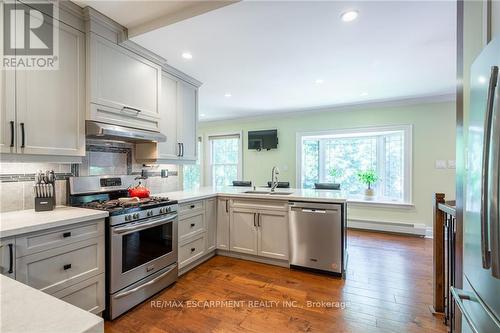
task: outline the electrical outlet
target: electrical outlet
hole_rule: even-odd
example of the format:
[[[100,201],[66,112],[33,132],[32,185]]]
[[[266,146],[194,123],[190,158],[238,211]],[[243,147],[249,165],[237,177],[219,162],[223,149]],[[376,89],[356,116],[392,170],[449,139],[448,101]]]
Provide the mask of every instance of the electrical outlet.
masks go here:
[[[435,168],[438,169],[445,169],[447,168],[447,164],[446,160],[436,160],[435,163]]]
[[[161,169],[161,178],[167,178],[169,176],[168,173],[168,169]]]
[[[448,160],[448,169],[455,169],[456,167],[456,161],[454,160]]]

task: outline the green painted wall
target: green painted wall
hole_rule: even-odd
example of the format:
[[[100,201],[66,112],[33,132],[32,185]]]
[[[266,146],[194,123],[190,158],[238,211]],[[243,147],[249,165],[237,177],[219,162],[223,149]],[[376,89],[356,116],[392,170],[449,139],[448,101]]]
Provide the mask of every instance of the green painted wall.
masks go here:
[[[270,179],[271,168],[275,165],[279,167],[281,172],[279,179],[292,182],[292,186],[296,186],[296,133],[310,131],[336,129],[344,129],[375,126],[413,124],[413,196],[414,208],[385,208],[365,206],[352,206],[349,211],[349,218],[402,223],[421,223],[432,227],[432,201],[434,192],[445,192],[448,198],[454,198],[454,169],[435,169],[435,160],[455,160],[455,102],[440,102],[399,106],[373,107],[292,114],[246,119],[200,123],[199,133],[205,140],[207,135],[236,131],[243,131],[243,178],[258,184],[263,184]],[[275,150],[259,152],[247,149],[247,130],[270,129],[277,128],[279,137],[279,147]]]

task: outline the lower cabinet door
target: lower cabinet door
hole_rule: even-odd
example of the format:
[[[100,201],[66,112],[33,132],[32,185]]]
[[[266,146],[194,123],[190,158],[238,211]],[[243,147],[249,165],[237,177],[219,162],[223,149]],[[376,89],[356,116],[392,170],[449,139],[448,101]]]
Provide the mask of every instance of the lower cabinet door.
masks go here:
[[[15,252],[16,248],[15,243],[15,238],[11,238],[7,239],[0,239],[0,274],[8,276],[15,279],[15,260],[16,256]]]
[[[247,209],[234,208],[230,210],[230,251],[238,252],[257,255],[258,253],[257,247],[258,243],[257,238],[258,234],[257,229],[257,213],[255,210]]]
[[[229,219],[230,221],[229,208],[230,203],[228,198],[217,198],[217,210],[216,245],[217,249],[229,250],[229,245],[230,231],[229,233],[230,226]]]
[[[275,211],[259,211],[258,216],[258,231],[259,235],[258,240],[258,255],[266,257],[285,260],[289,260],[289,250],[288,227],[288,216],[287,212]]]
[[[100,274],[89,279],[66,288],[55,293],[52,295],[58,298],[82,309],[96,314],[104,311],[105,305],[105,274]]]
[[[206,243],[206,248],[207,252],[215,250],[216,246],[217,222],[217,199],[214,198],[206,200],[205,205],[205,223],[207,232]]]

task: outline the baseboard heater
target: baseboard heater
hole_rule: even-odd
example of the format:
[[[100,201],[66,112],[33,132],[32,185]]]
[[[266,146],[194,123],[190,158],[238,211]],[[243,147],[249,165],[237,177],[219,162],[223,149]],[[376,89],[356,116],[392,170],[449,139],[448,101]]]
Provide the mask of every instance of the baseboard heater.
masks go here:
[[[391,232],[406,234],[416,235],[421,236],[430,236],[427,228],[425,224],[405,223],[400,223],[383,221],[379,221],[360,219],[349,219],[347,224],[348,228],[369,230]]]

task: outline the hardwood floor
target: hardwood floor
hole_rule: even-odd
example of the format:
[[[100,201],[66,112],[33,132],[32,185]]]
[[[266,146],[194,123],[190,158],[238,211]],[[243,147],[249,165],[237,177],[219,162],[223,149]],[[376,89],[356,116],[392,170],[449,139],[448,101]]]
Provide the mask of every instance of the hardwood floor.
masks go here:
[[[447,332],[446,327],[442,323],[442,318],[433,316],[429,310],[432,299],[432,240],[413,237],[349,230],[348,235],[349,263],[346,280],[220,256],[215,257],[180,278],[177,283],[112,322],[105,322],[106,333],[149,332],[153,333],[170,332],[399,332]],[[201,308],[205,301],[221,301],[213,307]],[[201,307],[192,307],[195,303]]]

